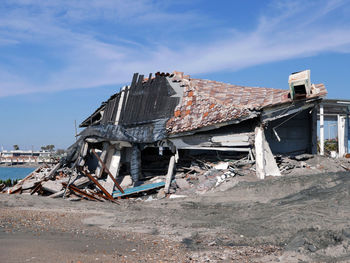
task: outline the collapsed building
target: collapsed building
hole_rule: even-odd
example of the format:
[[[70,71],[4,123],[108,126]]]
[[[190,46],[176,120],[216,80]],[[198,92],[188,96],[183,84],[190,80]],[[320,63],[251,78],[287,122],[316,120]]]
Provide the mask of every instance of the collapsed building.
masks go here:
[[[317,154],[317,109],[314,110],[327,93],[324,84],[311,84],[309,70],[291,74],[289,78],[289,90],[255,87],[245,87],[208,80],[192,78],[180,72],[150,74],[148,78],[135,73],[130,86],[125,86],[117,93],[113,95],[79,125],[84,129],[79,135],[77,142],[70,147],[66,158],[61,163],[68,167],[83,167],[98,179],[108,174],[104,186],[110,194],[124,175],[130,174],[135,187],[151,176],[168,174],[164,190],[168,191],[174,172],[174,168],[180,163],[184,165],[195,156],[201,155],[210,158],[239,158],[243,155],[256,162],[256,176],[262,180],[267,176],[277,176],[281,175],[273,155],[295,155],[305,153]]]

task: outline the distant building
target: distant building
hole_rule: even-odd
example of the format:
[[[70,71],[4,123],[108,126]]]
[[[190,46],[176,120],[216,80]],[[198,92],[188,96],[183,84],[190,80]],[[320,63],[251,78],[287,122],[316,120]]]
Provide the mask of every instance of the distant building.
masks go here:
[[[17,164],[28,164],[33,163],[31,164],[40,163],[48,163],[52,162],[52,153],[48,151],[33,151],[27,150],[29,151],[21,150],[14,150],[6,151],[8,150],[4,150],[0,152],[0,164],[6,164],[10,165]]]

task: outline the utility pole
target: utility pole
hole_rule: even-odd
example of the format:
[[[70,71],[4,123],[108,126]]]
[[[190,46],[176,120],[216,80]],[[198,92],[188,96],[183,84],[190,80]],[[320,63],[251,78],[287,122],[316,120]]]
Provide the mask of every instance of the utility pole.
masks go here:
[[[77,142],[77,127],[76,120],[74,120],[75,130],[75,138]]]

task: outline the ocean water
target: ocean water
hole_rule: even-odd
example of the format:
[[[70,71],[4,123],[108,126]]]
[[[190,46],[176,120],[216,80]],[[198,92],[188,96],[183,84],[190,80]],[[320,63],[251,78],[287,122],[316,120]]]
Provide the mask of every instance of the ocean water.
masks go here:
[[[15,167],[0,167],[0,180],[4,180],[11,179],[13,180],[18,179],[22,179],[28,175],[33,171],[36,169],[34,168]]]

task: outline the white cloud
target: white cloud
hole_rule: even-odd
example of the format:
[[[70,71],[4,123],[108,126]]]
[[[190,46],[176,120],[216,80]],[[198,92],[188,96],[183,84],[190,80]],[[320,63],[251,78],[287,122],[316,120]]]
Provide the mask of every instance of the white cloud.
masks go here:
[[[3,46],[22,46],[25,53],[27,45],[36,47],[39,58],[34,57],[36,53],[24,54],[26,65],[40,59],[43,65],[33,69],[28,73],[18,64],[18,71],[6,62],[0,62],[0,96],[9,96],[23,93],[92,87],[124,83],[130,81],[133,72],[147,72],[181,70],[189,74],[196,74],[227,70],[235,70],[264,63],[314,55],[328,51],[348,52],[350,44],[350,25],[340,17],[335,17],[333,13],[345,6],[345,1],[326,1],[310,3],[285,1],[274,1],[269,12],[261,15],[255,30],[248,32],[239,32],[234,27],[221,29],[221,39],[208,39],[199,43],[190,39],[192,27],[202,23],[203,29],[208,25],[202,19],[206,17],[193,12],[178,13],[151,1],[133,1],[133,5],[125,1],[113,1],[99,0],[89,1],[89,6],[82,0],[58,1],[16,0],[16,7],[12,6],[13,1],[7,1],[0,9],[0,53]],[[7,54],[11,63],[16,65],[21,52]],[[31,79],[33,71],[44,76],[41,81]],[[128,29],[137,31],[137,24],[141,23],[144,27],[134,36]],[[160,34],[143,33],[143,29],[148,27]],[[105,24],[117,29],[103,31]],[[89,25],[95,20],[101,22],[98,27]],[[169,45],[167,37],[175,42]]]

